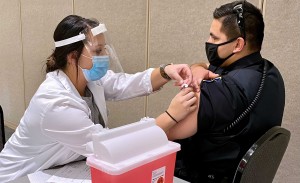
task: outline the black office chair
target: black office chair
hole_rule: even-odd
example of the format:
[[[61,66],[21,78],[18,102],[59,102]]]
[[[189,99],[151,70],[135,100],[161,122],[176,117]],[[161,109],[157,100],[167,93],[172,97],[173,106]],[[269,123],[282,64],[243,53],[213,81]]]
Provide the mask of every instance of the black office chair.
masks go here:
[[[0,106],[0,139],[1,137],[0,146],[0,152],[3,148],[5,143],[5,132],[4,128],[5,130],[4,123],[4,116],[3,111],[1,105]]]
[[[275,126],[269,130],[253,144],[251,148],[249,149],[240,162],[236,171],[233,183],[254,183],[259,182],[268,183],[272,183],[278,168],[288,145],[290,138],[290,131],[279,126]]]

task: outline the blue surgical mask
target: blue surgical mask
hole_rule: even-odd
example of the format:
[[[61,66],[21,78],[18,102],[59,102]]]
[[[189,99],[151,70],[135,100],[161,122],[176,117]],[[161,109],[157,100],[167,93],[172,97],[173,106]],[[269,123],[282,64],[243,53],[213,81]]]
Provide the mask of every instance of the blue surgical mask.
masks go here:
[[[83,69],[80,67],[82,70],[86,80],[89,82],[91,81],[95,81],[100,79],[106,74],[109,67],[109,56],[93,56],[92,59],[93,64],[92,68],[88,70],[89,69]]]

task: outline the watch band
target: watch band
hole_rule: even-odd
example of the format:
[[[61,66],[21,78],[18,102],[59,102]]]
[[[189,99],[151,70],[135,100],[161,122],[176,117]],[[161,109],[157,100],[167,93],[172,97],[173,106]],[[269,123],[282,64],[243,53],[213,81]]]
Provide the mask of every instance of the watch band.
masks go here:
[[[165,69],[166,65],[167,66],[172,64],[161,64],[160,67],[160,73],[163,78],[169,80],[171,80],[171,78],[166,74]]]

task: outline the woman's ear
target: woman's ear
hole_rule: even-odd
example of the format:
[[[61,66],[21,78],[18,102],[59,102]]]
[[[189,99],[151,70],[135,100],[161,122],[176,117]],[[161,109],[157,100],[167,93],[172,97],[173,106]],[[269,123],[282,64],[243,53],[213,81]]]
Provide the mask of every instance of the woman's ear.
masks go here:
[[[76,66],[78,58],[78,54],[77,51],[74,51],[70,53],[67,55],[67,63],[71,65],[75,64]]]
[[[244,38],[240,37],[238,38],[237,39],[237,43],[236,41],[235,47],[233,51],[233,53],[236,53],[242,51],[243,47],[244,49],[245,42]]]

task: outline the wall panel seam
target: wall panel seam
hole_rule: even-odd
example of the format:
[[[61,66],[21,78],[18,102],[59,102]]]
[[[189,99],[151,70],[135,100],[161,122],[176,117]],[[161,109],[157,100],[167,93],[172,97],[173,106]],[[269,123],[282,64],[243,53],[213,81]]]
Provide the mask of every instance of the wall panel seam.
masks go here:
[[[149,40],[150,34],[150,0],[147,0],[146,17],[146,57],[145,55],[146,59],[146,69],[150,67],[150,61],[149,57],[151,56],[149,56],[150,50]],[[148,112],[149,98],[149,96],[146,96],[145,98],[144,115],[145,116],[147,116]]]
[[[21,49],[21,58],[23,73],[23,78],[22,76],[23,82],[23,108],[25,112],[26,104],[26,93],[25,76],[25,71],[24,54],[24,49],[23,34],[22,17],[22,5],[21,0],[19,0],[19,10],[20,18],[19,16],[20,23],[19,30],[20,28],[20,33]]]
[[[266,12],[265,14],[266,8],[266,6],[267,0],[263,0],[262,8],[262,12],[264,19],[266,14]]]
[[[263,15],[264,19],[265,17],[266,1],[268,0],[259,0],[258,7],[261,11]]]
[[[75,0],[72,0],[72,14],[75,14]]]

